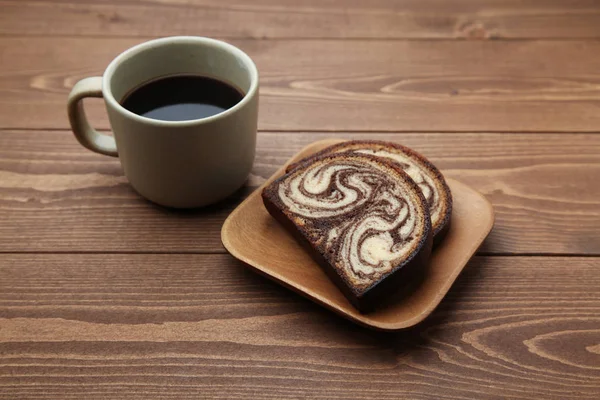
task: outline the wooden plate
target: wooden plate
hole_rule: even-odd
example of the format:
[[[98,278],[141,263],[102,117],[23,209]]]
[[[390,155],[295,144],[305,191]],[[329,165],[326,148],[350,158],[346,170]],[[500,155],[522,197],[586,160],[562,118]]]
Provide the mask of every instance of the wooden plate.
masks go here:
[[[297,242],[266,212],[260,195],[262,187],[254,192],[230,214],[223,226],[221,234],[224,246],[233,256],[247,264],[256,271],[314,301],[344,317],[365,326],[381,330],[398,330],[415,325],[428,316],[440,302],[469,260],[491,230],[494,222],[493,206],[479,193],[462,183],[448,179],[454,200],[451,227],[443,241],[434,251],[424,280],[403,297],[374,312],[363,314],[359,313]],[[336,138],[313,143],[294,156],[286,165],[340,141]],[[285,169],[285,165],[263,185],[282,175]]]

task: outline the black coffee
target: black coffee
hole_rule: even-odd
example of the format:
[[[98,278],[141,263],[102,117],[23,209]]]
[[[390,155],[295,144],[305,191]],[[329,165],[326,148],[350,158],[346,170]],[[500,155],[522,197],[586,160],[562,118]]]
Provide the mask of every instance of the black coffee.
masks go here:
[[[241,91],[227,83],[213,78],[197,75],[173,75],[156,79],[142,84],[125,95],[121,103],[124,108],[138,115],[158,120],[171,121],[183,121],[204,118],[220,113],[234,106],[245,96]]]

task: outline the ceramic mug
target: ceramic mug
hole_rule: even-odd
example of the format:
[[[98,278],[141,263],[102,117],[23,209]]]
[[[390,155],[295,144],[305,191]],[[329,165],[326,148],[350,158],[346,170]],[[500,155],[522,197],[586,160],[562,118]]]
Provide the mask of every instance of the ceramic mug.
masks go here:
[[[187,208],[208,205],[226,197],[242,186],[251,171],[255,153],[258,106],[258,91],[259,81],[257,69],[251,58],[239,49],[224,42],[208,38],[183,36],[163,38],[146,42],[126,50],[111,62],[102,76],[83,79],[73,87],[68,100],[68,111],[71,127],[77,139],[84,147],[99,153],[119,158],[125,175],[134,189],[149,200],[168,207]],[[125,109],[119,102],[132,90],[153,79],[176,74],[191,74],[212,77],[231,84],[243,91],[244,97],[238,104],[218,114],[202,119],[172,122],[143,117]],[[103,134],[91,128],[86,118],[82,103],[85,97],[103,97],[114,136]]]

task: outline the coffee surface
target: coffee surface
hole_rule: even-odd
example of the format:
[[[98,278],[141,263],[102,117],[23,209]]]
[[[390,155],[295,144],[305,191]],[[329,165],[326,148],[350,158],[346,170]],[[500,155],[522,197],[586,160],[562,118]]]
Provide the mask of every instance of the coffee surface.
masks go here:
[[[229,84],[214,78],[197,75],[173,75],[152,80],[141,85],[129,92],[121,101],[121,105],[128,110],[138,115],[149,118],[166,121],[184,121],[205,118],[218,114],[234,106],[241,101],[244,95],[241,91]]]

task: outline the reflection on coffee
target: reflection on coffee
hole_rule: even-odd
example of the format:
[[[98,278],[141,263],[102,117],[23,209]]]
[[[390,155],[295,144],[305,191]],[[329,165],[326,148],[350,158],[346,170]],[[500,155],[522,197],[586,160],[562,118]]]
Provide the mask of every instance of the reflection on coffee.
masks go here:
[[[218,114],[238,104],[244,97],[243,92],[229,84],[214,78],[197,75],[171,75],[146,82],[130,91],[121,101],[121,105],[128,110],[141,116],[158,120],[171,121],[184,121],[205,118]]]

